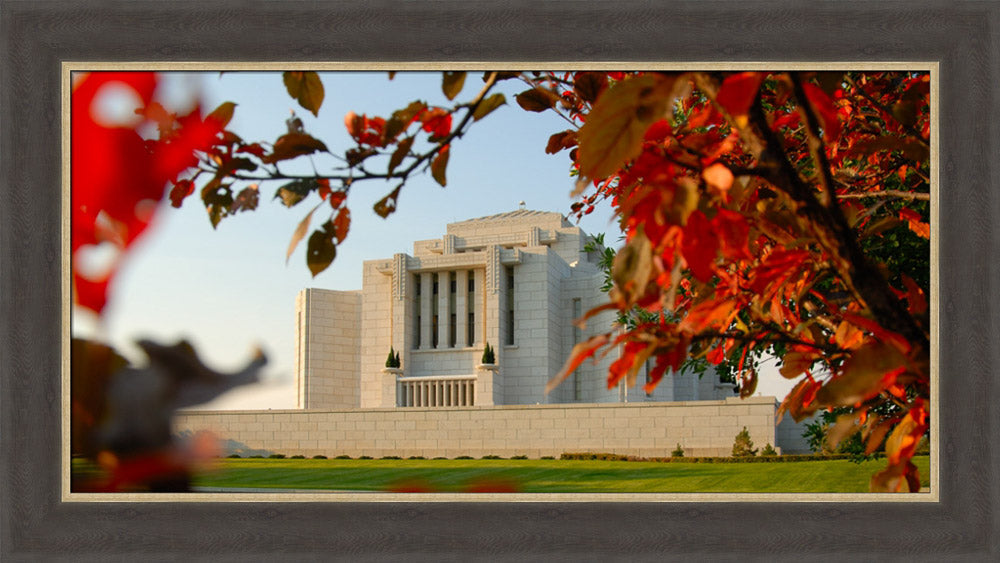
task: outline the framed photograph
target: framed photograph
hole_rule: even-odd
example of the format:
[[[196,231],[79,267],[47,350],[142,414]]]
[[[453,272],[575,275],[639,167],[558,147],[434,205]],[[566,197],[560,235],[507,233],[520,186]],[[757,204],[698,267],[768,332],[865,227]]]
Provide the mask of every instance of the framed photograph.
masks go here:
[[[997,9],[976,4],[948,8],[929,2],[905,13],[875,5],[810,9],[780,4],[664,7],[649,3],[544,5],[438,3],[433,5],[261,4],[234,17],[233,6],[224,2],[196,7],[101,6],[4,4],[4,75],[17,78],[4,84],[2,249],[3,271],[2,379],[3,447],[3,553],[13,558],[147,554],[161,556],[338,556],[346,558],[441,557],[502,558],[594,556],[645,558],[668,556],[718,558],[754,555],[871,557],[913,553],[990,558],[997,548],[988,540],[995,507],[990,480],[998,458],[987,431],[997,422],[988,403],[994,385],[987,373],[995,356],[988,289],[995,244],[989,213],[994,210],[992,147],[996,147],[996,128],[983,118],[997,109],[989,88],[996,78],[995,32],[986,25]],[[63,162],[68,157],[63,110],[68,99],[66,69],[81,70],[91,61],[128,70],[205,70],[203,60],[233,70],[387,69],[486,70],[485,63],[522,68],[637,68],[675,62],[679,67],[753,71],[786,64],[794,71],[837,67],[928,70],[937,99],[934,144],[938,195],[931,215],[936,241],[932,362],[940,372],[930,395],[935,414],[931,495],[924,497],[878,495],[871,499],[785,493],[743,498],[710,495],[554,497],[515,494],[471,503],[457,496],[359,495],[334,504],[315,497],[206,494],[187,499],[169,494],[67,495],[68,339],[70,317],[62,300],[68,293]],[[359,389],[361,405],[377,408],[506,404],[488,392],[492,364],[476,345],[496,339],[500,360],[518,358],[513,301],[506,301],[512,316],[487,325],[470,310],[499,316],[453,280],[458,299],[438,303],[453,314],[452,326],[431,324],[414,284],[429,294],[450,251],[420,253],[387,255],[385,264],[369,264],[377,279],[391,279],[403,328],[379,345],[405,342],[403,360],[386,361],[379,384]],[[473,272],[483,250],[455,219],[440,243],[477,256],[450,276],[483,290],[515,277],[507,272],[524,257],[499,245],[480,275]],[[467,381],[461,367],[429,385],[418,368],[427,348],[445,344],[483,374]],[[294,406],[340,405],[300,380]],[[305,437],[275,446],[305,456],[321,451]],[[305,134],[291,124],[315,102],[302,93],[288,121],[289,134]],[[431,179],[444,186],[444,163],[429,164]],[[317,249],[310,240],[305,265],[315,273]],[[413,458],[437,453],[438,443],[408,452]],[[292,257],[297,233],[277,244]],[[195,22],[218,22],[192,35],[184,31]],[[363,128],[344,123],[362,147]],[[278,157],[277,142],[263,159]],[[358,445],[354,456],[375,452]],[[550,236],[539,226],[535,238]]]

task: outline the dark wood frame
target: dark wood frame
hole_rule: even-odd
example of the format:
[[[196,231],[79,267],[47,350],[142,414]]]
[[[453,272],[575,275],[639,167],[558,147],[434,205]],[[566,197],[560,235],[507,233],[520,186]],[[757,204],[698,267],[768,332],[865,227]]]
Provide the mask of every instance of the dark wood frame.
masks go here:
[[[1000,273],[1000,234],[995,161],[999,152],[997,87],[1000,82],[1000,5],[991,2],[913,1],[905,3],[685,2],[640,1],[536,3],[496,0],[492,2],[364,3],[124,2],[3,2],[0,6],[0,148],[0,559],[272,560],[409,558],[422,559],[660,558],[668,556],[726,559],[855,558],[997,559],[998,555],[998,457],[995,366],[1000,365],[1000,324],[991,301]],[[402,58],[425,61],[788,61],[939,61],[941,73],[940,232],[941,500],[937,503],[797,503],[704,503],[101,503],[61,503],[61,292],[60,62],[71,60],[104,61],[251,60],[298,61],[391,61]]]

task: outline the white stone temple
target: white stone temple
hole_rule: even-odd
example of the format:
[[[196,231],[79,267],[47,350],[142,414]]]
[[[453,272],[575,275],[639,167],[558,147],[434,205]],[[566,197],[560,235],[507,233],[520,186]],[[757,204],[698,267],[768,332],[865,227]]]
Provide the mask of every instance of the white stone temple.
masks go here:
[[[355,291],[336,291],[313,288],[300,291],[296,301],[296,357],[297,405],[298,409],[337,409],[415,407],[456,407],[558,403],[663,402],[732,399],[732,385],[720,385],[714,376],[667,375],[650,396],[643,392],[641,374],[635,387],[607,389],[607,367],[618,356],[614,350],[595,365],[588,361],[550,394],[543,393],[547,382],[558,373],[576,343],[613,328],[614,312],[606,312],[591,319],[583,330],[572,322],[608,299],[600,289],[605,277],[597,265],[600,253],[584,250],[591,237],[558,213],[523,209],[449,224],[441,239],[414,241],[412,255],[400,253],[389,258],[364,262],[363,287]],[[483,349],[487,343],[495,350],[495,365],[482,366]],[[401,368],[385,368],[390,349],[399,352]]]

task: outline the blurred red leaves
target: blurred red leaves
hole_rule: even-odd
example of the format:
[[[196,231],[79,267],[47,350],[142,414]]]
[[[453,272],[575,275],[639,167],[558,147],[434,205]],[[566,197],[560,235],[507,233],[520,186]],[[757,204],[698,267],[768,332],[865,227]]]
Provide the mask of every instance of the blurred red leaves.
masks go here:
[[[217,120],[202,120],[197,109],[186,115],[175,118],[162,112],[139,111],[140,121],[132,126],[104,125],[94,104],[103,87],[112,84],[128,86],[146,108],[151,106],[159,78],[152,72],[96,72],[86,74],[75,83],[71,98],[71,248],[75,261],[80,258],[78,251],[86,246],[110,243],[121,253],[127,250],[150,224],[155,206],[164,196],[167,183],[176,180],[183,171],[197,163],[196,151],[203,151],[211,147],[222,128]],[[105,272],[83,274],[78,264],[74,263],[73,276],[76,304],[101,314],[107,302],[108,287],[117,270],[117,258]],[[145,140],[137,131],[147,123],[156,123],[160,132],[159,140]],[[175,206],[194,189],[183,181],[170,192]]]

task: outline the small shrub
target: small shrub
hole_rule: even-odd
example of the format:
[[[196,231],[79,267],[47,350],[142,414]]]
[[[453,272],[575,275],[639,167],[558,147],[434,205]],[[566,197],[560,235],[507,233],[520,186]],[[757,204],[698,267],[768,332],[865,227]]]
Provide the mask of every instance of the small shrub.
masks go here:
[[[298,454],[291,456],[290,459],[305,459],[305,456],[300,454]]]
[[[399,460],[403,459],[399,456],[390,455],[388,456],[382,456],[382,458],[380,459],[387,460]]]
[[[232,459],[239,459],[242,457],[238,454],[234,453],[227,456],[225,457]]]
[[[761,451],[760,455],[763,457],[772,457],[778,455],[776,451],[769,442]]]
[[[929,436],[924,435],[920,440],[915,450],[915,455],[930,455],[930,443]]]
[[[671,457],[684,457],[684,451],[680,443],[678,443],[676,449],[671,452]]]
[[[270,459],[284,459],[286,456],[283,454],[272,454],[267,457]]]
[[[422,460],[427,459],[423,456],[411,456],[407,459],[414,460]]]
[[[311,458],[313,459],[327,459],[327,456],[320,454],[321,455],[316,455]]]
[[[481,360],[481,364],[495,364],[495,353],[493,349],[488,342],[486,343],[483,354]]]
[[[442,456],[432,458],[435,460],[446,460],[449,458]]]
[[[391,346],[389,353],[385,363],[385,368],[398,368],[401,366],[398,353]]]
[[[529,456],[525,455],[515,455],[517,456],[513,456],[509,459],[514,460],[527,460]]]
[[[335,459],[352,459],[351,456],[344,454],[343,454],[336,456]]]
[[[732,451],[732,457],[753,457],[757,455],[757,450],[753,448],[753,443],[746,427],[743,427],[742,431],[736,435]]]
[[[460,456],[458,456],[453,459],[457,460],[469,460],[474,459],[472,456],[464,455]]]
[[[543,460],[553,460],[556,459],[552,456],[541,456],[540,459]]]
[[[370,456],[364,455],[360,456],[356,459],[363,460],[369,460],[374,459]]]
[[[485,460],[489,459],[494,459],[492,460],[500,459],[504,459],[500,456],[496,455],[486,455],[481,458]]]

